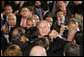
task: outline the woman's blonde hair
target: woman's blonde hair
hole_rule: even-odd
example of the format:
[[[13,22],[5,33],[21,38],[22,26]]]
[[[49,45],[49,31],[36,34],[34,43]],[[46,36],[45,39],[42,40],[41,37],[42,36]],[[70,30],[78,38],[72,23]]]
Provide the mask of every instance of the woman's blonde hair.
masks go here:
[[[22,52],[19,46],[14,44],[10,46],[9,46],[4,53],[4,56],[22,56]]]

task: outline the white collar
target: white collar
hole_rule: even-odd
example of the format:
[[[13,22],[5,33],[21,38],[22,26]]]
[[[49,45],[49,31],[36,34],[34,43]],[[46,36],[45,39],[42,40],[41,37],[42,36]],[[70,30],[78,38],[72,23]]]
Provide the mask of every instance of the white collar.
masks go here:
[[[44,17],[46,13],[50,11],[48,10],[44,12]]]

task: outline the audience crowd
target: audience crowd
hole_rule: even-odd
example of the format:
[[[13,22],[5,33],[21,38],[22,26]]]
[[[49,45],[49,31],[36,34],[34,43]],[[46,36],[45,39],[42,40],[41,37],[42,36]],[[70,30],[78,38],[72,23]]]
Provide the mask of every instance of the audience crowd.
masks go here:
[[[1,1],[1,56],[83,56],[83,1]]]

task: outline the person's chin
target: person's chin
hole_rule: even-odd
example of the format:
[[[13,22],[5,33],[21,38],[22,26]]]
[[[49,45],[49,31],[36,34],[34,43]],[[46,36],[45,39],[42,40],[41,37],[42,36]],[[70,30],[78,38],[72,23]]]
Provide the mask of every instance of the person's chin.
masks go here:
[[[45,36],[47,34],[42,34],[42,36]]]
[[[40,8],[40,6],[35,6],[36,8]]]

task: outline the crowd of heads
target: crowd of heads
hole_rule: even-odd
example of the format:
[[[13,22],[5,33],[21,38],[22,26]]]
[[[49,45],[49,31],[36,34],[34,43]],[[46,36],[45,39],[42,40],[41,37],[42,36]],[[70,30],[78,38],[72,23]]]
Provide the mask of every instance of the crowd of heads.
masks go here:
[[[83,56],[83,24],[83,1],[7,1],[1,1],[1,33],[1,56]]]

